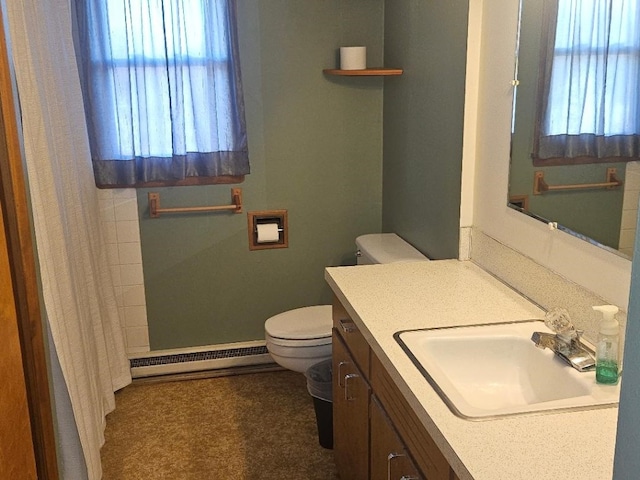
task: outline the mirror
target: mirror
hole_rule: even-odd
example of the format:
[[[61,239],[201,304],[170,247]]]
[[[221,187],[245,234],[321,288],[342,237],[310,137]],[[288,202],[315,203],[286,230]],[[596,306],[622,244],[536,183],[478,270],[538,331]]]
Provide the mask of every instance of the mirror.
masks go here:
[[[543,3],[538,0],[522,0],[521,5],[518,48],[516,57],[514,98],[508,206],[547,223],[553,222],[561,229],[630,259],[633,251],[637,215],[638,195],[640,191],[640,162],[629,162],[547,166],[534,166],[532,159],[537,99],[537,90],[540,73],[541,32],[543,28]],[[535,193],[535,176],[543,182],[538,184],[543,191],[545,185],[551,187],[547,192]],[[611,187],[601,186],[612,183],[619,185]]]

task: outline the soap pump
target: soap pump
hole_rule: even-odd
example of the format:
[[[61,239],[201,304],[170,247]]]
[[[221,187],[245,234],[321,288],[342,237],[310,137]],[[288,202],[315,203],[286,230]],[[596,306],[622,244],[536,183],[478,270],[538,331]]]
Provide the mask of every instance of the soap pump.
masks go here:
[[[601,306],[592,306],[593,309],[602,313],[603,317],[600,326],[598,340],[596,348],[596,382],[603,384],[608,384],[612,385],[617,384],[619,377],[619,324],[615,317],[618,311],[618,307],[611,305],[603,305]]]

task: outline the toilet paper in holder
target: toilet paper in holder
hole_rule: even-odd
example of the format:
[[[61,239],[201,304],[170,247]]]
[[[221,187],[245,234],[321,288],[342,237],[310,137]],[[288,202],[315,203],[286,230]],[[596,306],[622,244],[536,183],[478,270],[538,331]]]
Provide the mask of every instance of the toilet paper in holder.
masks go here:
[[[280,235],[283,230],[278,223],[256,223],[256,232],[257,240],[256,240],[258,244],[271,243],[280,241]]]
[[[288,248],[288,233],[287,210],[269,210],[265,211],[248,212],[249,249],[254,250],[276,248]]]

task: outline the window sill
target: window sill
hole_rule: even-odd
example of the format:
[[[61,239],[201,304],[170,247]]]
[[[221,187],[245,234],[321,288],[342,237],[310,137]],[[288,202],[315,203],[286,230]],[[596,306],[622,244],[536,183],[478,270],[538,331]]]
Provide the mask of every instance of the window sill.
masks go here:
[[[133,185],[120,185],[116,184],[110,185],[97,185],[97,188],[102,189],[140,188],[172,187],[177,186],[194,186],[205,185],[228,184],[234,184],[243,183],[245,179],[245,175],[233,176],[226,176],[206,177],[189,177],[185,179],[173,181],[140,182]]]

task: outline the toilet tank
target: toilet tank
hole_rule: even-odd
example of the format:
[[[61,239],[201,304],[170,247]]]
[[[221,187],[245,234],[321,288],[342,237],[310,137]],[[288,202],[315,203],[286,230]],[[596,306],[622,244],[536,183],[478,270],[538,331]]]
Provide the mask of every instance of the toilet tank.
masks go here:
[[[430,260],[397,235],[393,233],[384,233],[382,234],[372,234],[362,235],[356,238],[357,254],[357,265],[376,264],[381,264],[402,262],[423,261]]]

